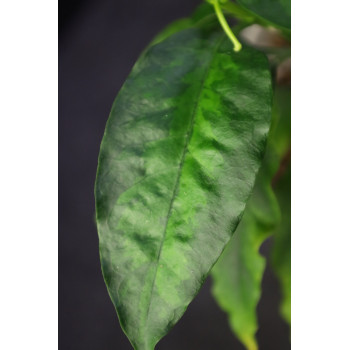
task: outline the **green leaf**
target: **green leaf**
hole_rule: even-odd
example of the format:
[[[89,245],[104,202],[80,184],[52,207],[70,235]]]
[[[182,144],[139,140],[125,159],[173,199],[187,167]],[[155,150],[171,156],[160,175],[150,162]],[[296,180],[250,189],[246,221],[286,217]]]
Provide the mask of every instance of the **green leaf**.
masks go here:
[[[280,167],[280,163],[290,146],[290,87],[276,86],[274,97],[273,116],[266,154],[251,197],[248,202],[243,218],[230,242],[221,257],[212,269],[213,285],[212,292],[219,305],[228,315],[230,325],[233,331],[248,350],[259,349],[254,335],[258,328],[256,312],[256,307],[261,295],[261,283],[265,266],[265,259],[259,253],[259,249],[263,241],[274,232],[280,221],[280,212],[278,203],[272,187],[272,183],[276,173]],[[282,258],[278,253],[279,248],[277,245],[275,254],[278,260]]]
[[[284,173],[276,185],[275,189],[281,209],[282,216],[282,220],[280,225],[274,234],[274,242],[271,253],[271,264],[280,282],[282,294],[282,300],[280,310],[282,316],[286,322],[290,325],[291,321],[291,181],[290,162],[284,170]]]
[[[270,125],[271,103],[271,79],[266,56],[252,49],[244,48],[240,53],[233,53],[231,44],[222,32],[205,26],[182,31],[151,47],[141,56],[114,102],[101,145],[95,190],[97,223],[99,236],[101,264],[108,291],[117,311],[121,325],[136,350],[150,350],[181,317],[203,283],[209,271],[230,239],[242,215],[264,152],[266,138]]]
[[[274,189],[280,206],[282,219],[279,226],[274,234],[274,242],[271,252],[271,264],[274,271],[279,280],[282,293],[282,299],[280,311],[283,318],[290,326],[291,320],[291,181],[290,154],[288,150],[290,147],[290,141],[291,125],[290,120],[291,108],[291,95],[290,86],[282,86],[277,89],[275,93],[275,100],[277,101],[275,109],[281,117],[280,126],[275,134],[274,141],[275,147],[282,151],[283,157],[279,170],[274,179]]]
[[[255,14],[267,20],[273,24],[277,25],[283,28],[290,30],[291,26],[291,4],[290,0],[237,0],[238,4]]]
[[[278,159],[275,154],[268,152],[258,176],[252,196],[249,201],[242,220],[230,242],[219,260],[212,269],[213,285],[212,292],[220,307],[228,314],[230,326],[241,342],[250,350],[258,349],[255,334],[258,327],[256,315],[256,309],[261,293],[261,282],[265,266],[265,260],[259,253],[259,249],[263,241],[268,237],[279,222],[280,216],[278,205],[271,186],[271,181],[278,167]]]

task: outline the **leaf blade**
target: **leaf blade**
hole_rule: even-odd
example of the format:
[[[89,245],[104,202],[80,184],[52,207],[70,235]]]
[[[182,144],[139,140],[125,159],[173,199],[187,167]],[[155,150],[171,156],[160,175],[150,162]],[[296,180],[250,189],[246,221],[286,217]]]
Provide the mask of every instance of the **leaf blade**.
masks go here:
[[[259,167],[270,122],[271,85],[267,61],[263,55],[253,50],[245,49],[238,55],[233,53],[230,44],[222,34],[201,28],[193,28],[179,33],[150,48],[137,63],[114,103],[101,146],[95,191],[101,262],[106,284],[124,330],[135,349],[152,349],[159,340],[177,322],[200,287],[205,277],[230,237],[239,220]],[[228,196],[232,178],[224,178],[229,172],[237,180],[237,194]],[[233,147],[236,153],[231,155]]]

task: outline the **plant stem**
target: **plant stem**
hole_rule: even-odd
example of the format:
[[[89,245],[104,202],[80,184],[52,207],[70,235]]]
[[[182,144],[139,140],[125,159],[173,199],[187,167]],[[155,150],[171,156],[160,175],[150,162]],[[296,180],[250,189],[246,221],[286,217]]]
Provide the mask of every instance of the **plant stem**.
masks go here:
[[[226,20],[222,12],[219,2],[219,0],[211,0],[210,3],[214,6],[215,12],[220,23],[222,27],[226,34],[232,42],[234,47],[233,49],[235,52],[239,52],[241,50],[242,46],[241,44],[233,33]]]

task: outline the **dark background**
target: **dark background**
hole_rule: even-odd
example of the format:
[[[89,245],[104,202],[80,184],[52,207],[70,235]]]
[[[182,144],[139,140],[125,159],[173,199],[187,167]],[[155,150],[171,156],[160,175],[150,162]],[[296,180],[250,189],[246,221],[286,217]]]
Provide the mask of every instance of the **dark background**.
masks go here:
[[[59,350],[131,350],[128,340],[121,330],[114,308],[109,298],[101,273],[98,252],[98,240],[94,220],[94,200],[93,189],[100,142],[112,102],[139,55],[156,33],[173,20],[188,15],[202,1],[198,0],[66,0],[59,2]],[[210,280],[208,280],[183,317],[169,334],[156,347],[160,350],[213,350],[243,350],[242,346],[232,335],[224,313],[218,308],[210,293]],[[262,350],[281,350],[290,349],[288,328],[278,316],[279,291],[276,280],[268,267],[263,280],[263,295],[258,307],[258,313],[260,328],[257,335]],[[266,242],[261,250],[265,255],[271,242]]]

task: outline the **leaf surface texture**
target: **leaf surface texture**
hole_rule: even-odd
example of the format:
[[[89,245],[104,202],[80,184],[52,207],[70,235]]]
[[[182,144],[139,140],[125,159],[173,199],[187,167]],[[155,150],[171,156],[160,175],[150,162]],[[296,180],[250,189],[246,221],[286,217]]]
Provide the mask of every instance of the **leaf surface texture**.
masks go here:
[[[114,102],[101,145],[95,190],[97,223],[98,227],[102,270],[110,296],[116,308],[122,328],[136,350],[150,350],[181,317],[194,297],[237,226],[252,188],[263,155],[270,124],[271,104],[271,80],[266,56],[252,49],[244,48],[239,54],[232,52],[232,45],[220,31],[216,32],[207,27],[198,27],[184,30],[149,48],[136,64]]]

